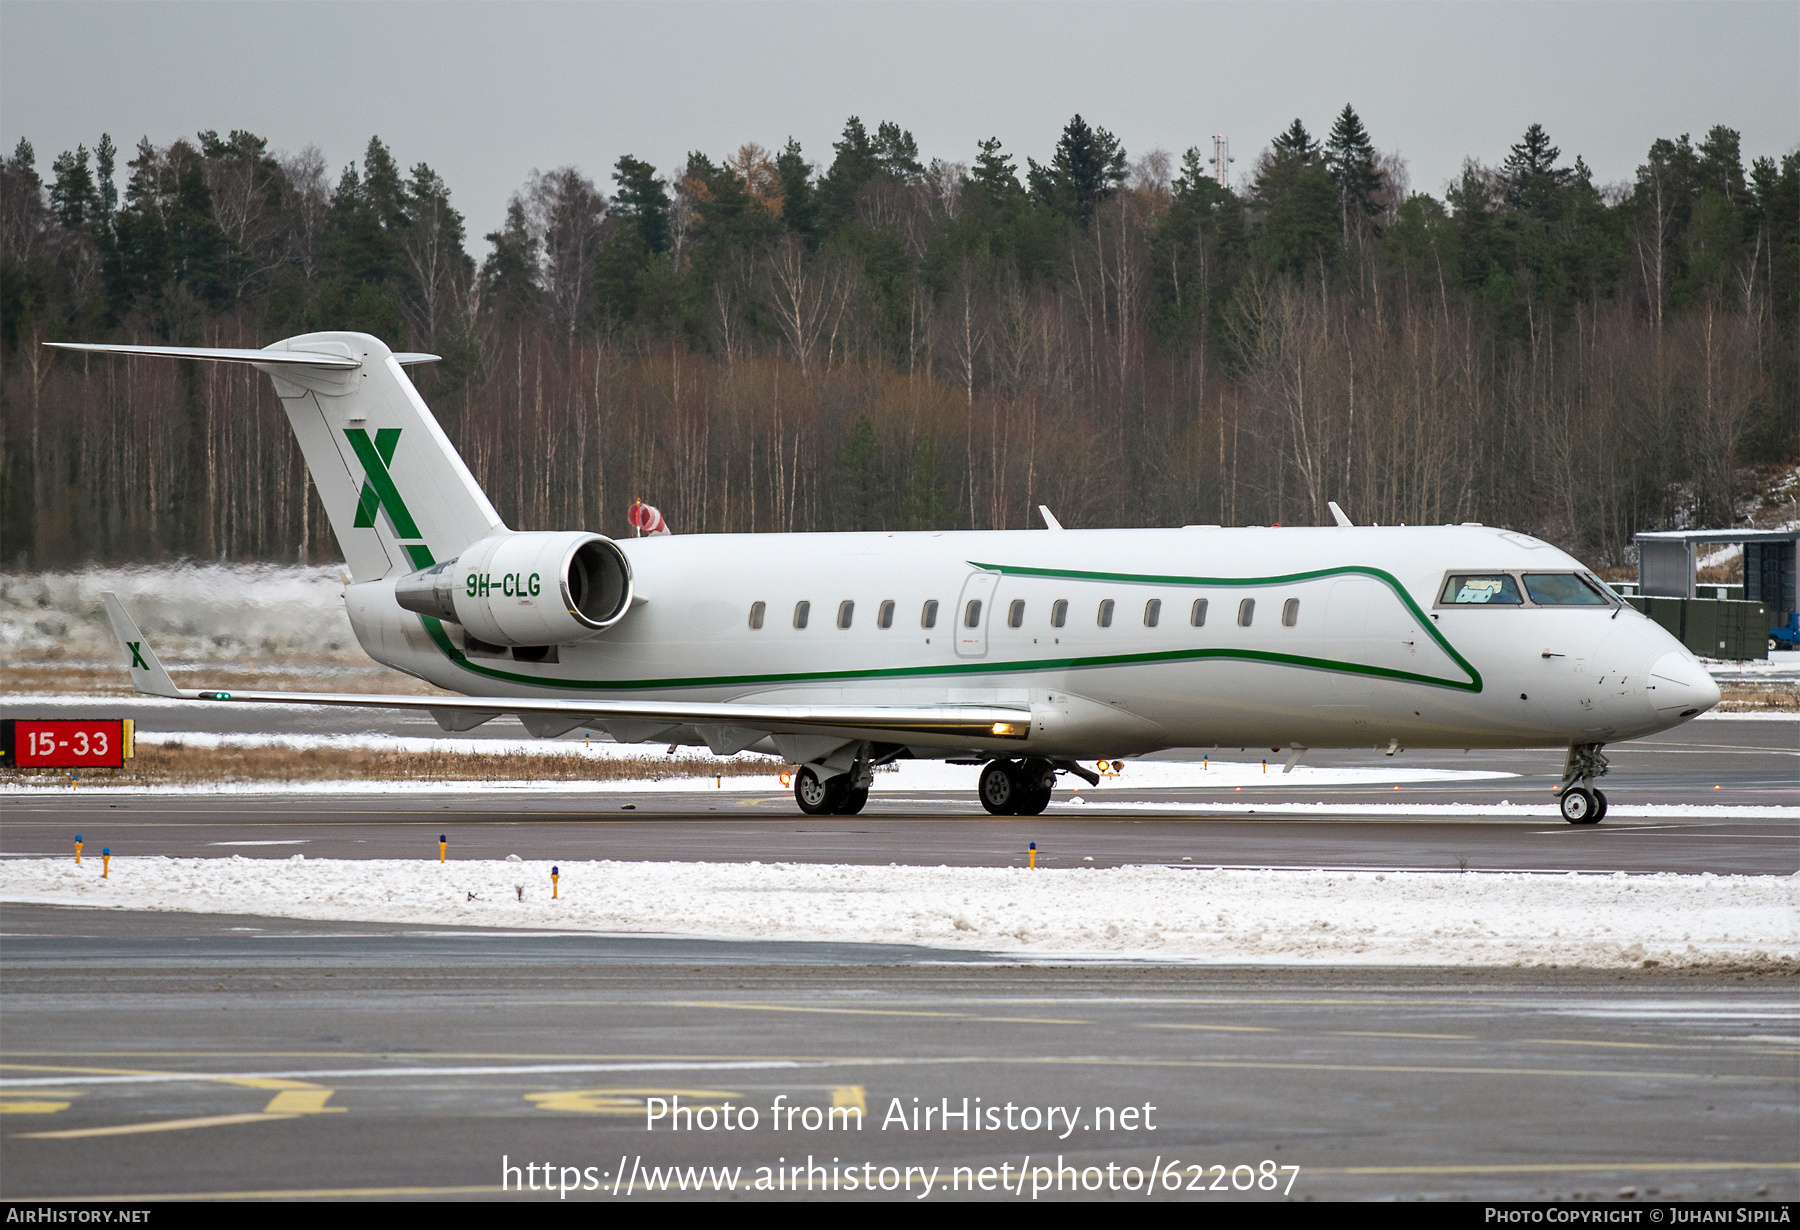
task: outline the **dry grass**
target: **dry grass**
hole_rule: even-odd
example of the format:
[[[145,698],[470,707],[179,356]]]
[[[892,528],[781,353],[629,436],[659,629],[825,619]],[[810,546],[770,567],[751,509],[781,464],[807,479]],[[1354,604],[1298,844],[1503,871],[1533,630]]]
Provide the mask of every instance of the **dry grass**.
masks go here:
[[[649,755],[619,758],[591,758],[565,754],[446,752],[412,753],[363,748],[197,747],[177,743],[141,744],[126,768],[81,770],[81,781],[98,786],[191,785],[261,782],[372,781],[490,782],[507,781],[602,781],[771,775],[782,767],[772,760],[720,760]],[[19,770],[12,779],[67,785],[68,770]]]
[[[1784,683],[1756,684],[1720,684],[1722,699],[1717,708],[1721,711],[1765,711],[1788,712],[1800,711],[1800,686]]]

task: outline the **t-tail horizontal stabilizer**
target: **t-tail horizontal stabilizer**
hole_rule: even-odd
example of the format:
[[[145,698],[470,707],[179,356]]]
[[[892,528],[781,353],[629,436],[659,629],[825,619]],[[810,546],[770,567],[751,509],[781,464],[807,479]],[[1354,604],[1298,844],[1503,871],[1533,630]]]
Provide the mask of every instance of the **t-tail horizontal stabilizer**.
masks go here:
[[[101,595],[115,633],[125,654],[134,687],[140,693],[171,698],[196,699],[199,692],[177,688],[117,596],[109,591]]]

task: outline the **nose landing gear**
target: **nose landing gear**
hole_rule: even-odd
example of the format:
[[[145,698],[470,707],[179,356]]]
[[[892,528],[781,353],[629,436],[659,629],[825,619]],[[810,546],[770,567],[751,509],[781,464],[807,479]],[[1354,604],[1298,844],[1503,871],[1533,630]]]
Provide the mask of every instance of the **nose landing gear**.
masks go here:
[[[1567,822],[1577,825],[1596,824],[1606,816],[1607,797],[1593,785],[1595,779],[1609,772],[1608,762],[1602,751],[1603,744],[1580,744],[1570,746],[1565,764],[1562,786],[1558,795],[1561,814]]]

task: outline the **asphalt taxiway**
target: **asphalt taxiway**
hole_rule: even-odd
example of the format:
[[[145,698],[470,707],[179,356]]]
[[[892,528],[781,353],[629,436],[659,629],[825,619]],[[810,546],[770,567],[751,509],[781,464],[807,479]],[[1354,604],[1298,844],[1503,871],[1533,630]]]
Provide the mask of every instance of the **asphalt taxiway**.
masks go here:
[[[1800,804],[1800,721],[1735,719],[1700,722],[1609,749],[1614,771],[1602,781],[1614,809],[1652,803],[1676,809],[1651,816],[1614,815],[1593,828],[1569,826],[1554,815],[1508,815],[1506,807],[1549,806],[1562,764],[1558,752],[1411,752],[1392,760],[1372,752],[1320,753],[1320,764],[1492,769],[1517,776],[1476,781],[1297,788],[1282,784],[1278,764],[1270,767],[1269,783],[1235,791],[1131,789],[1127,774],[1101,791],[1059,790],[1049,814],[1028,818],[989,817],[968,793],[874,794],[866,811],[855,817],[804,817],[786,794],[635,792],[446,790],[223,795],[37,791],[0,798],[0,855],[64,854],[76,834],[134,855],[392,858],[435,856],[438,835],[450,836],[453,856],[546,858],[1015,865],[1036,841],[1042,866],[1159,863],[1207,865],[1784,874],[1800,871],[1800,818],[1729,810]],[[1473,814],[1442,814],[1431,809],[1446,804],[1478,805]]]
[[[1081,1198],[1143,1199],[1146,1173],[1163,1175],[1159,1198],[1792,1199],[1799,1195],[1800,1013],[1793,980],[1757,970],[1659,971],[1205,968],[1126,962],[1042,966],[984,953],[873,945],[700,941],[681,937],[527,933],[8,905],[0,908],[0,1099],[4,1198],[500,1198],[503,1162],[593,1168],[597,1188],[568,1198],[683,1198],[667,1168],[792,1166],[813,1158],[841,1185],[849,1165],[1005,1173],[1059,1162],[1104,1185]],[[426,858],[446,833],[454,856],[1018,865],[1035,839],[1044,866],[1144,864],[1796,873],[1800,823],[1767,807],[1794,804],[1800,723],[1718,719],[1613,749],[1612,805],[1681,804],[1677,810],[1576,829],[1551,816],[1508,817],[1494,807],[1547,802],[1561,763],[1556,753],[1405,753],[1411,765],[1500,769],[1520,776],[1474,782],[1233,791],[1104,789],[1035,819],[988,817],[967,793],[880,797],[859,817],[806,818],[775,794],[414,792],[264,795],[14,794],[0,798],[0,856],[66,854],[74,833],[133,855]],[[1080,1108],[1071,1130],[915,1131],[879,1127],[889,1111],[970,1098],[985,1106]],[[679,1095],[697,1104],[762,1108],[754,1131],[646,1131],[646,1100]],[[769,1108],[862,1106],[862,1131],[772,1131]],[[1017,1193],[937,1189],[930,1198],[1031,1199],[1031,1180]],[[1261,1188],[1263,1163],[1300,1168],[1291,1188]],[[1308,762],[1392,766],[1376,753],[1338,753]],[[1148,1105],[1156,1128],[1118,1126],[1118,1110]],[[685,1197],[728,1195],[716,1170]],[[1480,805],[1475,815],[1432,814],[1444,803]]]
[[[0,1191],[6,1198],[499,1197],[503,1162],[594,1168],[598,1199],[678,1197],[667,1167],[822,1166],[839,1183],[845,1167],[940,1168],[936,1198],[1030,1199],[998,1190],[945,1192],[954,1168],[1074,1167],[1068,1179],[1138,1184],[1061,1195],[1142,1199],[1146,1174],[1163,1174],[1162,1199],[1390,1197],[1792,1199],[1800,1190],[1792,1146],[1800,1064],[1792,981],[1737,975],[1168,968],[1125,964],[1046,968],[900,948],[503,933],[7,906],[4,911],[6,1161]],[[646,1128],[647,1100],[680,1096],[692,1104],[759,1108],[755,1130]],[[961,1102],[1013,1112],[1012,1129],[901,1128],[891,1115]],[[773,1126],[777,1105],[863,1108],[862,1130]],[[1265,1164],[1299,1168],[1291,1189],[1244,1189]],[[1028,1127],[1023,1108],[1067,1107],[1055,1130]],[[697,1195],[724,1196],[716,1170]]]

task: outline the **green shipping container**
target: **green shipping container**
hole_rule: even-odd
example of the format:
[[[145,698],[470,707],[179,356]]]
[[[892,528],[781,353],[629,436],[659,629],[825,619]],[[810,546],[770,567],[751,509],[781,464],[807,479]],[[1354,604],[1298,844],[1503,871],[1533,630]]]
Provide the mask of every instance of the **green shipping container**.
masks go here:
[[[1701,657],[1731,660],[1763,660],[1767,659],[1768,619],[1766,606],[1760,602],[1747,601],[1634,596],[1624,599],[1628,604],[1646,615],[1680,641],[1691,652]]]

